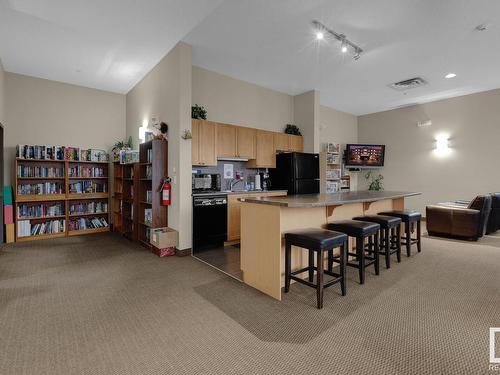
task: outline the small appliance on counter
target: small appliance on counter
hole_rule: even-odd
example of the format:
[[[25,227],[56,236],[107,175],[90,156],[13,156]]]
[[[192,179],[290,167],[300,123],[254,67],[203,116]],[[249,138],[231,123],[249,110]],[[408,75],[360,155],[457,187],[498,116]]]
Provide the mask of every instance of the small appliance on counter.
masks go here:
[[[271,186],[270,174],[269,173],[267,168],[264,172],[259,173],[260,178],[262,186],[262,190],[265,191],[266,191],[270,190]]]
[[[260,174],[256,173],[254,177],[254,189],[256,190],[260,190],[262,189],[261,182],[261,178]]]
[[[192,193],[213,192],[221,192],[221,174],[198,174],[192,173]]]
[[[282,153],[276,155],[276,168],[270,170],[269,180],[272,184],[272,188],[276,190],[288,190],[288,195],[303,194],[318,194],[320,190],[319,167],[319,154],[292,152],[290,153]]]

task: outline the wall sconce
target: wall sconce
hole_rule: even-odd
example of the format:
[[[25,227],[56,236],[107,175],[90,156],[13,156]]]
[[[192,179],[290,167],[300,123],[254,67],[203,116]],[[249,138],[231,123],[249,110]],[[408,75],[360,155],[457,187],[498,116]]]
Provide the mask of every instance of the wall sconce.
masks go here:
[[[449,137],[446,135],[440,135],[436,137],[436,147],[434,151],[437,156],[444,156],[448,155],[451,151],[451,150],[449,146]]]

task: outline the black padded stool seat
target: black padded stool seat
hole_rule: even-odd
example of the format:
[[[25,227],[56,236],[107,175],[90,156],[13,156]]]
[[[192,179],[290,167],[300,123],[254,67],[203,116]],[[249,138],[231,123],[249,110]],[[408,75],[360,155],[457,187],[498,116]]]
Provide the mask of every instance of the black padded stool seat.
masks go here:
[[[411,245],[416,244],[417,246],[417,251],[421,253],[421,220],[422,216],[419,212],[412,210],[396,210],[392,211],[388,211],[380,212],[379,215],[384,215],[397,217],[401,219],[404,224],[405,230],[405,235],[400,238],[404,240],[402,244],[406,246],[407,254],[408,257],[411,256]],[[415,223],[417,228],[416,238],[412,238],[411,234],[414,230]]]
[[[328,229],[345,233],[350,237],[355,238],[356,244],[356,253],[347,252],[347,255],[355,257],[355,261],[348,261],[347,265],[358,269],[359,273],[359,278],[360,284],[364,284],[365,276],[365,268],[373,264],[374,266],[376,275],[379,275],[379,236],[380,224],[354,220],[333,221],[327,225]],[[364,243],[365,239],[368,239],[368,248],[366,249]],[[330,262],[338,262],[338,259],[330,259]],[[370,255],[365,255],[365,249],[369,254]]]
[[[292,231],[285,234],[285,294],[289,291],[291,280],[307,285],[316,289],[317,293],[317,306],[320,310],[323,306],[323,289],[340,282],[342,295],[346,296],[346,270],[348,239],[346,234],[328,230],[316,228],[309,228],[296,231]],[[309,257],[307,267],[296,270],[292,272],[291,267],[292,246],[308,249]],[[340,273],[334,273],[332,267],[333,259],[337,259],[340,264]],[[308,271],[308,280],[305,280],[295,275]],[[328,252],[328,270],[324,269],[325,252]],[[340,248],[340,254],[335,257],[333,253],[333,248]],[[332,276],[332,280],[324,282],[324,274]],[[317,272],[317,282],[313,283],[314,270]],[[314,252],[316,252],[316,267],[314,264]]]
[[[380,229],[380,225],[376,223],[366,222],[354,220],[345,220],[341,221],[336,221],[328,224],[328,229],[345,233],[352,237],[363,237],[370,236],[376,233]]]
[[[395,226],[401,224],[402,220],[398,217],[394,216],[376,215],[365,215],[367,216],[362,216],[354,217],[353,220],[370,222],[379,224],[382,229],[387,229]]]
[[[419,212],[411,210],[403,210],[399,211],[395,210],[397,211],[390,211],[380,212],[379,215],[398,217],[404,222],[418,221],[421,220],[422,215]]]
[[[379,254],[385,256],[386,269],[389,269],[391,265],[391,260],[390,258],[392,254],[396,254],[398,262],[401,262],[401,252],[400,227],[402,222],[401,218],[395,216],[377,215],[368,215],[355,217],[352,219],[356,220],[376,223],[380,225],[380,247]]]
[[[295,247],[296,246],[314,250],[326,249],[330,249],[338,247],[344,244],[348,237],[346,234],[329,230],[311,228],[298,231],[289,232],[285,234],[285,241],[291,241]]]

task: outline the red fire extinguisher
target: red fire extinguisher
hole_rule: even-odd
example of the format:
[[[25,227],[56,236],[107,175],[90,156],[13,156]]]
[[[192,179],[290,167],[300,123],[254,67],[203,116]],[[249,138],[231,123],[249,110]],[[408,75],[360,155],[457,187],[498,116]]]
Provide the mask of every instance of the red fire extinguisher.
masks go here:
[[[170,205],[171,203],[171,183],[170,185],[171,179],[168,177],[164,177],[161,182],[158,190],[161,194],[161,205],[166,206]]]

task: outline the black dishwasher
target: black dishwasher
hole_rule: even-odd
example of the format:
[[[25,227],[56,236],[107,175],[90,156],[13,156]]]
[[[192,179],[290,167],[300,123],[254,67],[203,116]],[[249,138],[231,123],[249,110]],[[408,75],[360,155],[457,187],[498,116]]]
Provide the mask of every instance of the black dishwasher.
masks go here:
[[[193,253],[194,253],[219,247],[223,247],[227,237],[227,195],[209,195],[211,196],[193,197]]]

